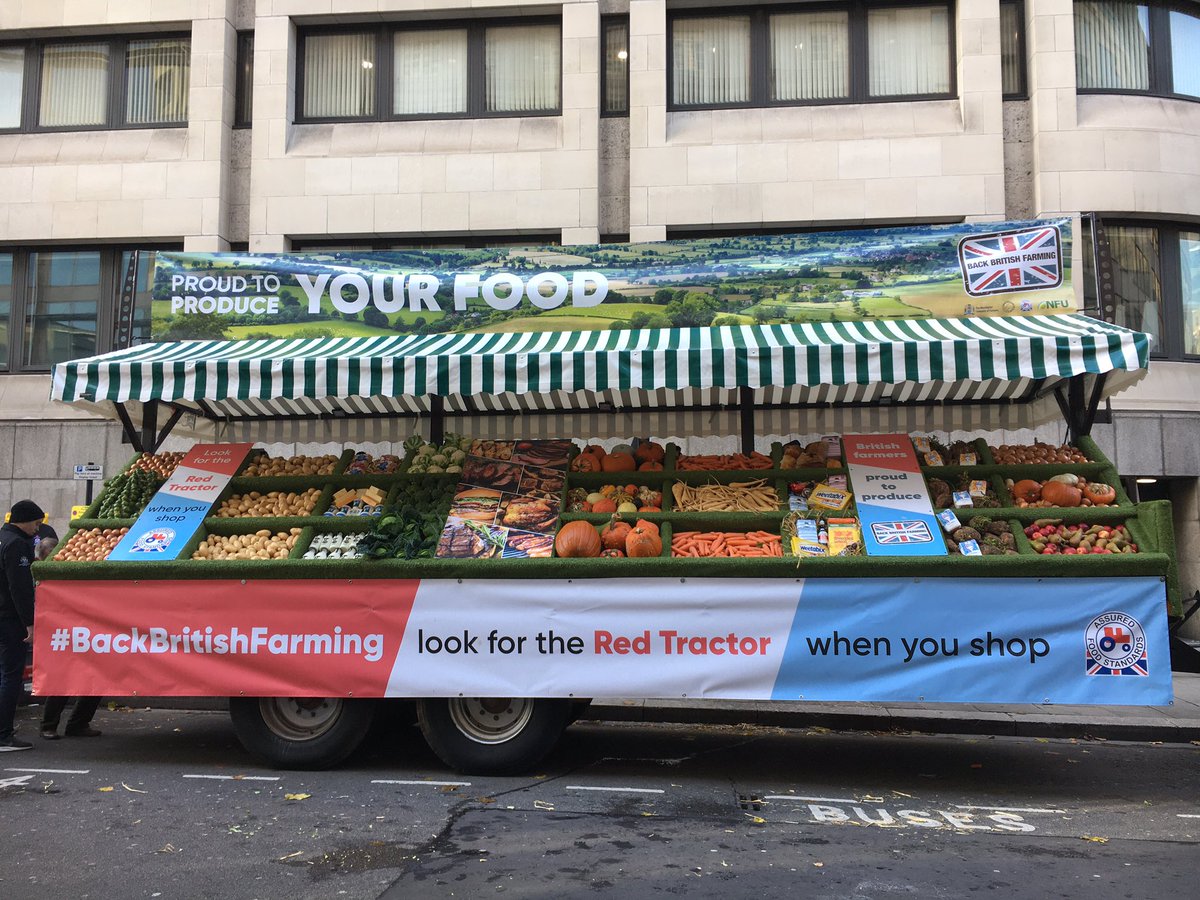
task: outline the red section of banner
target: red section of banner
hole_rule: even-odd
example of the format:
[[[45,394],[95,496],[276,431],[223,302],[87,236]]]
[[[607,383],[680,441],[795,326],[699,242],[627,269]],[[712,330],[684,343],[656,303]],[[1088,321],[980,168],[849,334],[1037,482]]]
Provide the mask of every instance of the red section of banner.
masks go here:
[[[916,473],[920,474],[920,466],[911,439],[906,434],[883,434],[881,435],[843,435],[842,439],[846,465],[869,466],[875,468]]]
[[[223,475],[232,476],[240,465],[252,447],[253,443],[235,443],[231,444],[195,444],[178,465],[187,468],[192,468]]]
[[[38,695],[281,696],[383,696],[407,625],[419,580],[360,582],[313,580],[195,580],[166,582],[52,581],[39,584],[36,609],[34,690]]]

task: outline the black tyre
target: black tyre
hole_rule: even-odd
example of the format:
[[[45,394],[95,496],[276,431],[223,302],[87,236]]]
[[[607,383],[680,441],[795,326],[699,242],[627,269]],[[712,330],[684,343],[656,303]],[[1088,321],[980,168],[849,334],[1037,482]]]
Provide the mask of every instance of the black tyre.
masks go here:
[[[417,702],[418,724],[425,739],[435,754],[445,763],[460,772],[472,774],[511,774],[530,769],[545,757],[555,745],[571,719],[571,701],[562,699],[490,698],[426,698]]]
[[[275,767],[287,769],[319,769],[332,767],[341,762],[361,744],[369,730],[374,716],[375,702],[370,700],[348,700],[337,698],[230,698],[230,712],[236,735],[246,750]]]

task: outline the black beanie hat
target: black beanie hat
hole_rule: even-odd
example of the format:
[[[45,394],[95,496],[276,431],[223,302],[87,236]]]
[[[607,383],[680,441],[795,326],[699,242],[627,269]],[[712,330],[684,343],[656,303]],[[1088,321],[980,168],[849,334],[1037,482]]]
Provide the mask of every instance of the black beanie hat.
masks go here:
[[[30,500],[22,500],[15,503],[12,507],[10,512],[9,521],[14,524],[26,523],[36,521],[41,522],[44,517],[44,512],[37,504]]]

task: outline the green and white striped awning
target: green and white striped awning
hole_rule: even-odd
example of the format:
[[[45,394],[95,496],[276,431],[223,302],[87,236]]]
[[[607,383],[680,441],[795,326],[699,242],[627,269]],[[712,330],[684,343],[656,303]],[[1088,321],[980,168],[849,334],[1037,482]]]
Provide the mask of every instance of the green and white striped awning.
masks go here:
[[[1106,396],[1141,378],[1149,353],[1149,336],[1075,314],[1041,316],[906,320],[639,330],[155,343],[57,365],[53,377],[53,398],[115,416],[115,405],[163,401],[226,427],[248,423],[378,419],[431,412],[433,396],[441,399],[446,413],[463,416],[503,413],[557,412],[568,416],[549,430],[588,427],[579,417],[593,411],[681,415],[736,404],[741,387],[753,390],[755,404],[765,410],[852,410],[909,409],[907,414],[888,413],[894,426],[932,427],[910,409],[997,405],[1010,410],[996,419],[994,427],[1024,427],[1056,414],[1051,402],[1041,414],[1015,413],[1009,408],[1047,398],[1050,386],[1067,377],[1107,373]],[[987,427],[980,414],[969,413],[963,427]],[[289,437],[276,429],[270,440],[300,440],[293,427]],[[532,428],[527,420],[517,430],[523,435],[538,436]],[[640,433],[623,423],[620,434]]]

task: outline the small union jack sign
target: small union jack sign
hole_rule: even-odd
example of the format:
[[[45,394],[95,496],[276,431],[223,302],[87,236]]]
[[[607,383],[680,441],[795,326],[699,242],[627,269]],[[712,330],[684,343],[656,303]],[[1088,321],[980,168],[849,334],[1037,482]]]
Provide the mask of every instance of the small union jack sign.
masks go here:
[[[959,241],[958,252],[966,293],[972,297],[1017,291],[1030,291],[1057,288],[1062,284],[1061,238],[1058,226],[1045,226],[1039,228],[965,237]]]
[[[911,544],[933,542],[933,536],[925,522],[918,520],[881,522],[871,524],[872,533],[875,539],[880,545]]]

